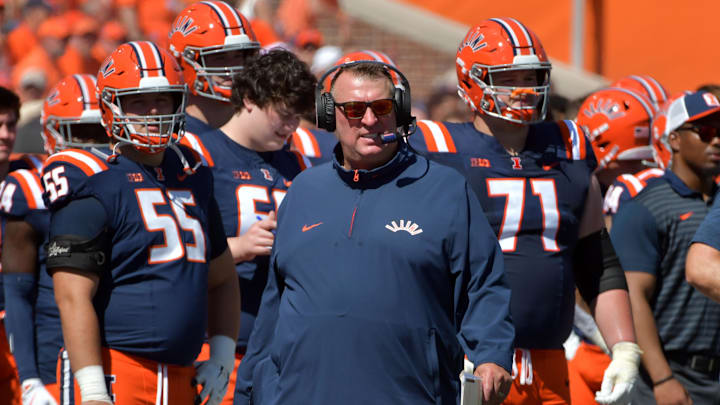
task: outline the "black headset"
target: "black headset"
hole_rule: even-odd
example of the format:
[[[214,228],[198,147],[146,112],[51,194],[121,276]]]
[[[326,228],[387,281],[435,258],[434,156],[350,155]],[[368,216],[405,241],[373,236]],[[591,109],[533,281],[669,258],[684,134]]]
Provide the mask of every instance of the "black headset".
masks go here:
[[[405,76],[398,69],[391,65],[379,61],[363,60],[345,63],[335,66],[329,70],[318,80],[315,93],[316,97],[316,112],[317,126],[320,128],[330,132],[334,132],[336,128],[335,103],[331,93],[325,91],[324,86],[325,80],[332,74],[338,70],[357,64],[376,64],[381,65],[389,71],[395,72],[400,79],[400,86],[395,86],[393,98],[396,118],[396,126],[403,129],[403,136],[407,136],[414,132],[416,119],[411,114],[411,96],[409,83]]]

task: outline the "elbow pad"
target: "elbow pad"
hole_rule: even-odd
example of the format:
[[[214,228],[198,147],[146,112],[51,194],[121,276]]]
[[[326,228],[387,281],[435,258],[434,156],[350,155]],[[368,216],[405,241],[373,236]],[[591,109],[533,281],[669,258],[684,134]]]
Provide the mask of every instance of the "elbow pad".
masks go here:
[[[46,247],[47,255],[46,265],[47,271],[51,274],[54,269],[66,267],[94,273],[102,273],[107,267],[110,251],[110,240],[107,232],[104,230],[92,239],[75,235],[59,235],[55,236],[51,239]]]
[[[602,229],[579,240],[573,255],[573,266],[577,287],[585,302],[590,303],[601,293],[615,289],[628,290],[625,275],[606,229]]]

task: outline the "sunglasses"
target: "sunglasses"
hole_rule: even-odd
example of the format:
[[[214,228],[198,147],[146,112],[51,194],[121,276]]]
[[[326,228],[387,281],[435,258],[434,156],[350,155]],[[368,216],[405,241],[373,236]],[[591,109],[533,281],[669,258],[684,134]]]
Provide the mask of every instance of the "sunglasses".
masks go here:
[[[679,129],[684,130],[688,130],[696,133],[703,142],[708,143],[712,141],[716,137],[720,136],[719,130],[717,127],[706,125],[686,125]]]
[[[351,101],[343,103],[335,103],[336,106],[340,108],[344,115],[349,119],[361,119],[363,118],[368,107],[370,108],[377,117],[388,115],[394,110],[394,103],[393,99],[380,99],[369,102],[359,101]]]

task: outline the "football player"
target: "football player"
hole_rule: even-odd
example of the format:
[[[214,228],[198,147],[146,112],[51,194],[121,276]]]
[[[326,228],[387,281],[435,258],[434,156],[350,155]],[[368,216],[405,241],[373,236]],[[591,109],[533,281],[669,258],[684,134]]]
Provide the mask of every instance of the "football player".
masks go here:
[[[242,292],[242,307],[241,328],[236,350],[238,364],[242,357],[260,304],[260,298],[268,276],[268,258],[274,238],[275,213],[294,177],[310,164],[300,153],[289,150],[287,142],[299,123],[299,116],[313,109],[315,79],[310,70],[291,53],[281,50],[275,50],[256,57],[247,63],[242,74],[235,77],[231,99],[235,112],[228,122],[217,130],[201,133],[197,138],[204,143],[203,159],[207,162],[223,162],[212,166],[215,198],[219,206],[229,248],[236,266],[237,275]]]
[[[13,350],[23,391],[23,404],[55,404],[59,396],[56,380],[57,355],[63,343],[59,315],[54,298],[51,279],[45,270],[45,252],[40,247],[46,243],[50,217],[43,201],[43,189],[39,170],[21,169],[10,173],[3,189],[0,206],[0,214],[4,216],[3,251],[4,287],[7,309],[6,328],[13,344]],[[108,141],[100,122],[100,113],[95,95],[95,77],[88,75],[73,75],[65,78],[51,90],[43,105],[41,121],[46,152],[51,153],[66,147],[85,147]],[[56,170],[56,178],[62,174]]]
[[[459,124],[422,121],[418,123],[421,133],[408,138],[412,145],[440,162],[452,165],[466,174],[498,236],[512,293],[511,312],[516,329],[516,348],[513,385],[505,404],[570,403],[567,364],[562,346],[572,327],[575,284],[592,307],[602,333],[612,350],[613,360],[606,371],[601,390],[596,397],[599,403],[624,404],[636,378],[640,352],[636,345],[625,278],[603,225],[600,187],[593,174],[596,164],[589,141],[580,127],[570,121],[544,122],[551,66],[537,36],[514,18],[492,18],[472,27],[459,45],[456,61],[459,94],[474,111],[473,121]]]
[[[4,87],[0,86],[0,179],[4,180],[9,172],[14,169],[11,155],[17,134],[17,125],[20,115],[20,100],[17,94]],[[21,391],[14,358],[11,353],[4,327],[0,327],[0,402],[15,405],[21,404]],[[4,314],[0,318],[4,318],[5,306],[5,301],[0,288],[0,314]]]
[[[181,142],[202,154],[206,147],[198,137],[201,133],[214,130],[225,124],[234,113],[234,109],[230,101],[232,80],[235,75],[241,72],[246,61],[258,53],[260,45],[247,19],[237,10],[224,1],[203,1],[191,4],[178,14],[173,23],[169,34],[170,48],[183,70],[184,81],[188,86],[189,92],[186,110],[186,130],[184,138]],[[212,167],[215,161],[210,161],[205,163]]]
[[[152,42],[139,41],[122,44],[104,62],[96,78],[102,121],[113,145],[113,153],[100,169],[77,184],[64,183],[68,190],[64,205],[53,204],[47,260],[48,271],[52,274],[56,300],[60,313],[66,352],[60,366],[68,385],[74,375],[83,404],[192,404],[209,397],[208,404],[219,404],[224,395],[233,365],[239,318],[239,290],[213,192],[212,178],[208,168],[199,165],[200,159],[189,149],[176,145],[183,132],[186,89],[178,63],[166,52]],[[211,358],[195,367],[189,366],[197,357],[207,333]],[[199,399],[195,383],[203,386]]]
[[[588,96],[580,108],[575,122],[588,131],[595,155],[598,161],[598,166],[595,172],[605,196],[603,210],[606,217],[606,227],[610,228],[611,216],[615,214],[620,203],[631,198],[641,190],[650,178],[662,176],[663,170],[647,167],[655,164],[651,144],[651,120],[656,111],[649,99],[633,91],[620,88],[607,88],[595,92]]]
[[[597,91],[589,95],[581,106],[575,121],[588,132],[598,164],[595,174],[605,195],[603,209],[607,230],[611,227],[612,216],[616,213],[620,203],[628,200],[636,195],[649,179],[660,176],[664,173],[661,169],[647,167],[653,159],[650,135],[650,122],[655,111],[652,103],[646,97],[631,90],[611,87]],[[606,353],[608,350],[585,302],[576,293],[576,303],[573,331],[581,340],[568,364],[571,398],[573,403],[595,403],[595,392],[600,391],[603,377],[603,371],[609,364],[611,360]]]

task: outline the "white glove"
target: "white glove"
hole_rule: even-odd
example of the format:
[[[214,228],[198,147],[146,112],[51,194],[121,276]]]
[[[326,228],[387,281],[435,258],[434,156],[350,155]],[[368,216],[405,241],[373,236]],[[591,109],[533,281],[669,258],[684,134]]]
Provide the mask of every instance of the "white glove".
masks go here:
[[[599,404],[620,405],[627,405],[630,401],[630,395],[634,385],[638,376],[638,369],[641,358],[642,352],[640,348],[637,344],[630,342],[618,342],[612,348],[612,360],[605,372],[601,386],[601,390],[597,392],[595,399]]]
[[[57,405],[56,401],[46,389],[40,378],[30,378],[23,381],[21,385],[22,387],[22,405]]]
[[[195,384],[199,384],[203,387],[200,393],[200,403],[203,403],[207,397],[206,405],[217,405],[221,403],[227,390],[230,373],[233,371],[234,365],[236,344],[234,340],[226,336],[220,335],[216,335],[209,339],[210,353],[210,357],[207,361],[195,363],[196,371]]]

